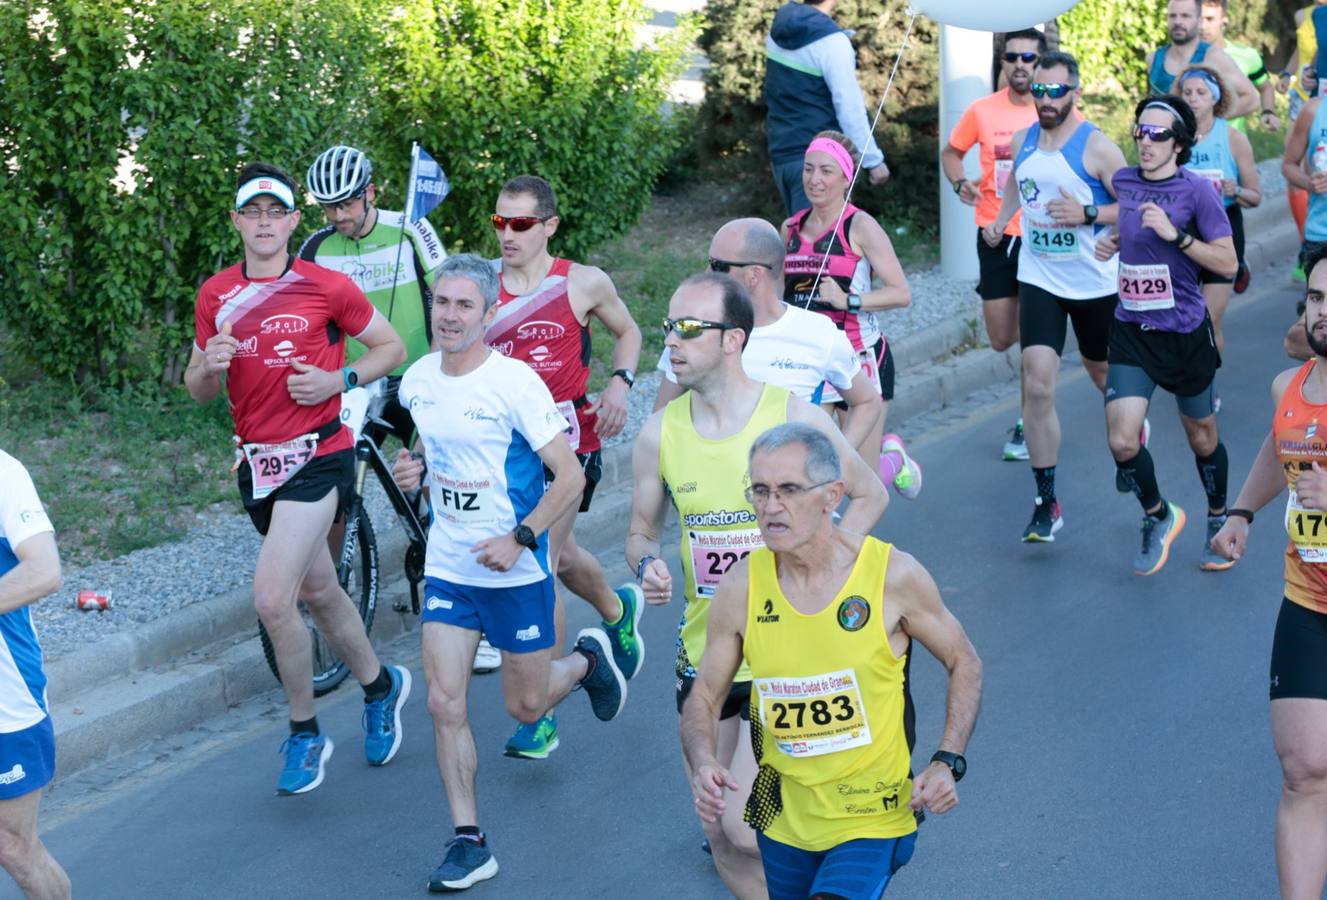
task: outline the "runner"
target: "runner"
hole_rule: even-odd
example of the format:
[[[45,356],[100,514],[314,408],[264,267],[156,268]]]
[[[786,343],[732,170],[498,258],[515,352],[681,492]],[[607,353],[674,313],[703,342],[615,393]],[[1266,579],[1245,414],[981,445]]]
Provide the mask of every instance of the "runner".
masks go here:
[[[848,190],[860,158],[856,146],[842,133],[824,130],[808,147],[803,168],[803,185],[812,206],[784,221],[780,232],[785,245],[785,301],[824,314],[846,334],[885,403],[881,415],[866,441],[856,446],[870,466],[881,456],[888,405],[894,396],[894,355],[877,323],[876,312],[907,307],[911,302],[911,293],[888,236],[873,217],[848,202]],[[881,461],[882,474],[889,480],[904,471],[901,453],[892,462]],[[836,390],[828,388],[821,402],[842,409],[842,401]],[[873,273],[881,278],[882,286],[873,289]]]
[[[0,495],[0,611],[0,625],[5,651],[0,657],[0,674],[6,686],[0,694],[0,807],[0,862],[27,898],[70,898],[71,888],[69,877],[40,840],[37,827],[42,790],[53,779],[56,761],[55,736],[47,700],[42,651],[31,619],[31,606],[61,586],[60,561],[53,528],[26,468],[19,461],[0,449],[0,482],[5,486]]]
[[[410,693],[410,673],[404,666],[383,667],[370,643],[359,615],[339,583],[327,542],[328,530],[348,499],[353,471],[352,435],[339,421],[341,391],[386,375],[402,360],[405,351],[394,329],[348,278],[290,255],[287,242],[299,222],[293,179],[277,167],[255,162],[241,171],[231,220],[244,243],[244,260],[207,279],[196,299],[195,343],[184,381],[195,402],[208,403],[224,390],[236,429],[238,483],[242,501],[263,540],[254,575],[255,607],[272,643],[289,709],[290,731],[277,791],[286,796],[316,789],[333,750],[333,740],[321,732],[314,711],[311,644],[296,602],[303,602],[322,633],[365,690],[365,755],[370,765],[384,765],[394,757],[401,742],[400,711]],[[357,338],[368,350],[351,366],[345,366],[345,337]]]
[[[1230,40],[1224,35],[1228,22],[1228,0],[1202,0],[1199,28],[1199,39],[1212,47],[1223,49],[1258,92],[1260,107],[1259,124],[1269,132],[1278,132],[1281,126],[1275,107],[1276,86],[1267,70],[1262,56],[1256,48]],[[1230,125],[1242,132],[1246,132],[1246,121],[1243,116],[1230,120]]]
[[[1005,229],[1020,208],[1027,240],[1021,246],[1018,260],[1019,326],[1022,354],[1022,416],[1037,493],[1032,518],[1022,534],[1023,542],[1053,542],[1064,521],[1057,497],[1055,478],[1062,433],[1055,405],[1056,384],[1067,333],[1067,323],[1071,321],[1084,367],[1098,389],[1105,388],[1107,337],[1117,301],[1115,262],[1095,259],[1094,250],[1106,227],[1116,221],[1117,206],[1107,181],[1110,174],[1125,164],[1120,149],[1094,126],[1073,114],[1081,92],[1078,64],[1070,54],[1055,51],[1040,56],[1029,91],[1036,100],[1038,123],[1014,135],[1013,189],[1005,191],[997,217],[981,231],[987,247],[998,247],[1005,239]]]
[[[1321,97],[1315,97],[1305,105],[1296,119],[1287,139],[1281,170],[1290,187],[1306,191],[1308,197],[1304,236],[1298,262],[1302,269],[1308,257],[1327,243],[1327,112],[1323,106]]]
[[[1270,682],[1272,736],[1282,769],[1283,785],[1278,809],[1275,841],[1281,897],[1294,898],[1321,897],[1327,872],[1327,784],[1321,776],[1327,769],[1327,684],[1322,676],[1327,634],[1327,531],[1317,534],[1327,507],[1327,435],[1318,433],[1318,421],[1327,416],[1327,267],[1327,250],[1319,249],[1309,257],[1306,320],[1303,331],[1314,355],[1305,365],[1280,373],[1272,384],[1275,411],[1270,429],[1223,527],[1212,540],[1213,549],[1233,564],[1244,555],[1254,514],[1289,488],[1285,522],[1289,535],[1284,564],[1284,593],[1272,642]]]
[[[483,340],[498,310],[498,279],[490,262],[469,253],[448,258],[438,271],[433,298],[435,345],[441,349],[416,362],[402,379],[400,395],[415,421],[424,454],[422,461],[402,449],[394,467],[394,480],[404,490],[415,490],[427,470],[435,511],[428,539],[422,645],[439,766],[455,829],[443,860],[429,880],[430,891],[461,890],[497,874],[498,864],[479,825],[475,790],[476,752],[468,721],[466,695],[481,630],[503,654],[503,690],[509,714],[529,726],[576,687],[584,687],[596,717],[606,722],[616,717],[626,701],[626,681],[611,652],[609,635],[597,628],[582,629],[572,652],[555,660],[554,594],[549,555],[549,529],[575,505],[586,485],[581,466],[563,435],[566,423],[541,379],[524,364],[492,351]]]
[[[1199,39],[1202,0],[1167,0],[1167,27],[1172,42],[1148,53],[1146,59],[1149,75],[1148,91],[1155,95],[1171,94],[1175,77],[1192,66],[1202,63],[1220,72],[1224,83],[1230,86],[1233,96],[1231,116],[1250,115],[1259,109],[1259,95],[1254,86],[1225,51]]]
[[[406,348],[406,360],[385,378],[384,391],[386,402],[380,416],[405,448],[413,445],[413,420],[396,398],[401,376],[412,363],[429,352],[431,285],[439,265],[447,257],[441,240],[426,218],[406,224],[404,213],[379,209],[375,205],[377,188],[372,179],[372,163],[365,154],[354,148],[337,144],[320,154],[306,172],[306,187],[322,208],[329,224],[309,237],[301,247],[298,256],[349,276],[396,329]],[[490,672],[500,666],[500,653],[483,640],[475,662],[475,671]],[[351,338],[347,343],[347,361],[353,363],[364,351],[363,345]],[[339,550],[344,530],[339,522],[333,526],[331,540],[334,554]],[[387,434],[375,430],[369,432],[380,444]]]
[[[665,507],[670,498],[680,518],[684,611],[680,626],[676,667],[679,714],[704,654],[707,607],[724,572],[761,542],[754,511],[744,494],[747,453],[758,434],[785,421],[802,421],[824,432],[844,461],[844,482],[851,502],[843,512],[843,529],[865,535],[881,517],[888,499],[885,489],[824,413],[781,388],[754,382],[743,372],[742,351],[754,319],[750,301],[739,283],[726,274],[706,273],[685,280],[672,297],[664,324],[671,365],[686,393],[646,420],[633,449],[634,492],[631,523],[625,549],[627,564],[637,571],[648,602],[661,605],[671,599],[673,580],[668,564],[658,557]],[[742,822],[739,810],[704,828],[718,869],[731,894],[739,898],[765,898],[764,879],[753,832]],[[731,684],[720,722],[720,760],[744,791],[749,790],[756,766],[748,745],[739,740],[750,690],[750,674],[742,669]]]
[[[549,561],[563,585],[593,605],[612,641],[615,662],[629,680],[639,672],[644,658],[644,643],[638,627],[643,606],[637,584],[630,582],[612,590],[597,559],[576,543],[573,529],[578,512],[588,512],[601,471],[601,440],[618,435],[626,424],[627,396],[634,383],[641,345],[640,331],[608,276],[600,269],[551,256],[547,246],[560,225],[554,191],[547,181],[536,176],[522,176],[509,180],[498,197],[492,222],[501,246],[501,258],[492,262],[499,275],[499,302],[485,339],[497,351],[528,364],[545,382],[569,425],[567,438],[580,461],[587,483],[580,503],[562,515],[550,530]],[[529,759],[545,759],[559,744],[556,717],[551,708],[537,722],[521,725],[505,746],[506,755]],[[606,387],[592,403],[586,394],[590,371],[592,318],[597,319],[614,337],[613,372]],[[560,646],[566,627],[566,608],[559,593],[556,608],[556,645]]]
[[[1314,5],[1299,9],[1294,13],[1296,45],[1278,81],[1278,90],[1283,93],[1289,92],[1288,115],[1292,123],[1297,120],[1302,108],[1317,94],[1318,80],[1316,72],[1318,43],[1316,23],[1312,16],[1315,8],[1327,6],[1327,0],[1315,0]],[[1308,192],[1302,188],[1289,185],[1287,191],[1287,201],[1303,242],[1305,234],[1308,200]],[[1292,275],[1294,280],[1304,283],[1305,279],[1301,258]]]
[[[1228,469],[1227,450],[1220,441],[1215,414],[1213,380],[1221,361],[1199,283],[1202,269],[1232,278],[1237,267],[1229,223],[1213,190],[1200,188],[1205,179],[1183,167],[1189,160],[1197,129],[1193,112],[1180,97],[1168,96],[1143,100],[1136,106],[1134,133],[1140,165],[1115,172],[1112,181],[1120,206],[1118,233],[1098,245],[1099,256],[1119,250],[1120,305],[1110,332],[1106,416],[1109,445],[1120,475],[1142,504],[1141,548],[1133,566],[1137,575],[1153,575],[1165,565],[1171,546],[1186,522],[1182,508],[1162,498],[1150,453],[1137,437],[1157,385],[1174,395],[1208,503],[1208,523],[1199,567],[1207,571],[1221,571],[1233,564],[1214,553],[1208,543],[1225,522]]]
[[[1185,167],[1212,184],[1222,202],[1232,229],[1232,237],[1241,273],[1246,270],[1243,259],[1245,242],[1242,208],[1253,208],[1261,202],[1260,184],[1251,144],[1247,136],[1236,129],[1222,117],[1229,108],[1230,97],[1218,73],[1206,66],[1196,66],[1183,73],[1178,82],[1182,97],[1194,112],[1197,130],[1197,142]],[[1227,279],[1204,269],[1200,276],[1204,299],[1211,317],[1218,350],[1224,353],[1223,318],[1234,288],[1235,279]]]
[[[745,807],[745,820],[756,830],[771,900],[881,897],[892,875],[913,856],[919,810],[945,814],[958,803],[956,784],[966,772],[965,749],[976,722],[981,696],[981,662],[960,624],[945,607],[933,579],[914,558],[874,538],[840,530],[830,518],[843,496],[838,453],[819,431],[797,422],[764,431],[750,449],[750,496],[765,544],[737,563],[720,584],[710,608],[706,652],[692,697],[685,705],[681,728],[697,811],[703,822],[714,823],[728,813],[724,792],[739,789],[729,766],[716,757],[719,716],[735,672],[748,666],[755,689],[750,699],[751,738],[760,768]],[[914,779],[910,763],[915,742],[909,668],[914,637],[944,664],[950,677],[944,734],[926,769]]]
[[[1013,168],[1013,135],[1037,122],[1036,105],[1030,93],[1034,64],[1047,47],[1045,35],[1033,28],[1006,34],[1001,70],[1009,86],[970,105],[958,122],[941,154],[942,170],[961,201],[976,208],[977,248],[980,276],[976,290],[982,300],[982,311],[991,348],[1000,353],[1019,342],[1017,273],[1020,244],[1020,215],[1016,212],[1004,230],[999,243],[993,247],[982,238],[982,229],[997,219],[1007,180]],[[1004,460],[1025,461],[1029,458],[1021,418],[1011,431],[1012,436],[1003,449]],[[964,177],[963,157],[975,143],[979,146],[982,177],[978,185]]]
[[[709,246],[709,271],[732,274],[749,293],[754,313],[754,326],[742,356],[742,368],[753,381],[775,385],[810,403],[817,403],[827,386],[834,388],[848,408],[841,424],[845,438],[854,446],[862,445],[878,421],[882,401],[845,334],[834,327],[829,318],[783,302],[784,247],[777,230],[763,219],[737,219],[719,228]],[[886,477],[905,498],[915,500],[922,486],[921,468],[904,451],[900,438],[886,434],[880,459],[892,465],[894,453],[903,462],[896,475]],[[677,383],[665,347],[657,367],[663,373],[654,406],[656,412],[685,392]]]

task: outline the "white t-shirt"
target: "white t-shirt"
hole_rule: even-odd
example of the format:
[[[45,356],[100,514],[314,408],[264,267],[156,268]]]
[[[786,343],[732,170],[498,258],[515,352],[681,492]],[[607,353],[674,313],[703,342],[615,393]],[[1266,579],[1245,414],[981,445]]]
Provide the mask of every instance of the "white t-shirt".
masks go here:
[[[42,653],[27,605],[0,616],[0,733],[11,733],[37,725],[47,716],[46,677],[42,668]],[[54,530],[25,467],[16,459],[0,449],[0,545],[0,577],[20,564],[14,550],[31,537]]]
[[[784,388],[801,399],[817,403],[823,382],[841,390],[847,390],[862,365],[847,338],[828,317],[785,303],[781,317],[770,325],[754,327],[742,356],[743,370],[752,380]],[[667,380],[676,383],[666,348],[657,367]]]
[[[443,374],[439,351],[423,356],[406,371],[399,386],[399,402],[410,410],[424,448],[433,519],[427,542],[425,575],[454,583],[482,587],[505,587],[532,584],[549,577],[547,534],[539,536],[539,550],[523,552],[511,570],[498,573],[478,564],[470,548],[482,539],[509,534],[538,503],[544,494],[543,464],[536,452],[555,439],[563,439],[568,426],[543,381],[526,364],[491,351],[481,366],[461,377]]]

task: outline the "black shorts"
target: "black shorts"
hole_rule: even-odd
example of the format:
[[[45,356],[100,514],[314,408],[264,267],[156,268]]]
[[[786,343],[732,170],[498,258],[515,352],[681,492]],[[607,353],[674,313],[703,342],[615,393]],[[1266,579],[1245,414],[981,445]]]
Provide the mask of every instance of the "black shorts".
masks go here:
[[[732,683],[720,713],[720,720],[726,720],[736,715],[749,722],[750,715],[749,707],[752,686],[750,681]],[[695,682],[695,676],[683,675],[677,677],[676,692],[677,709],[680,716],[686,699],[689,695]]]
[[[602,475],[601,450],[596,450],[586,454],[577,453],[576,457],[581,464],[585,477],[585,485],[580,506],[577,510],[581,513],[587,512],[590,508],[593,495]],[[544,466],[545,488],[553,482],[553,472]]]
[[[352,447],[310,460],[287,481],[266,497],[255,502],[252,498],[252,477],[249,462],[242,461],[236,475],[242,500],[252,522],[260,534],[266,536],[270,523],[274,503],[278,500],[312,503],[320,500],[332,490],[338,491],[337,517],[341,516],[348,502],[354,478],[355,453]]]
[[[1270,699],[1305,698],[1327,700],[1327,615],[1308,609],[1284,597],[1274,630],[1270,669]]]
[[[1130,367],[1141,370],[1148,380],[1179,398],[1199,397],[1209,391],[1221,360],[1215,341],[1210,316],[1205,316],[1203,322],[1190,333],[1177,333],[1145,328],[1139,324],[1114,320],[1109,337],[1109,366],[1106,396],[1107,401],[1123,396],[1151,396],[1139,393],[1142,385],[1128,373],[1116,369]]]
[[[988,301],[1019,296],[1017,264],[1021,240],[1018,236],[1004,235],[999,245],[992,247],[985,242],[980,227],[977,231],[977,252],[979,264],[979,281],[976,289],[983,301]]]
[[[1244,250],[1245,240],[1242,211],[1237,203],[1225,208],[1227,216],[1232,228],[1232,235],[1238,263],[1242,266],[1244,262]],[[1233,284],[1235,277],[1225,277],[1205,269],[1200,269],[1198,279],[1200,284]]]
[[[883,337],[873,347],[871,352],[873,359],[877,361],[877,365],[882,399],[886,402],[892,401],[895,391],[896,369],[891,346]],[[834,408],[847,411],[848,403],[841,399],[833,402]],[[864,353],[857,355],[864,359]]]
[[[1118,300],[1115,294],[1093,299],[1069,300],[1057,297],[1037,286],[1020,282],[1018,286],[1019,310],[1020,347],[1048,346],[1062,357],[1067,335],[1068,324],[1072,323],[1081,356],[1087,360],[1099,362],[1106,360],[1108,339]]]

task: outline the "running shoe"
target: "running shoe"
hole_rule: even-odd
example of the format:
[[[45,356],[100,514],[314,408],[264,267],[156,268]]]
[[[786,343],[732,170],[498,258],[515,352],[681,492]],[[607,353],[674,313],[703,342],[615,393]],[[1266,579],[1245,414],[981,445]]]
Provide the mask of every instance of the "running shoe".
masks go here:
[[[915,500],[922,488],[922,471],[920,466],[908,455],[901,439],[897,434],[889,433],[882,437],[881,456],[891,452],[898,452],[903,462],[903,468],[893,477],[893,485],[898,494],[908,500]]]
[[[482,845],[465,837],[458,836],[449,841],[444,859],[430,877],[428,887],[430,892],[450,892],[464,890],[479,882],[493,878],[498,872],[498,865],[486,842]]]
[[[1204,571],[1223,571],[1233,567],[1235,561],[1225,559],[1212,548],[1212,541],[1228,519],[1225,515],[1217,516],[1208,515],[1207,519],[1206,540],[1203,547],[1200,564],[1200,568]]]
[[[334,747],[333,742],[326,735],[303,732],[290,735],[279,748],[285,755],[285,765],[279,777],[277,792],[278,796],[289,796],[311,791],[320,785],[324,778],[326,761],[331,757]]]
[[[1240,262],[1234,282],[1233,287],[1235,293],[1240,294],[1244,293],[1247,289],[1251,280],[1251,272],[1248,266]]]
[[[493,647],[486,639],[481,637],[480,643],[477,649],[474,661],[472,666],[473,672],[482,674],[492,672],[500,668],[502,660],[500,651]]]
[[[634,581],[622,584],[615,592],[621,602],[622,614],[617,624],[601,623],[612,644],[612,652],[617,665],[626,679],[631,680],[641,669],[645,652],[643,640],[639,632],[639,622],[645,605],[642,589]]]
[[[1054,542],[1054,535],[1063,527],[1063,521],[1060,505],[1057,500],[1053,501],[1047,506],[1044,502],[1042,497],[1038,496],[1035,500],[1033,516],[1022,537],[1023,542]]]
[[[1132,489],[1117,465],[1116,486],[1118,492],[1124,494],[1132,493]],[[1145,417],[1143,425],[1140,431],[1139,441],[1141,447],[1145,448],[1149,445],[1151,429],[1149,420]]]
[[[365,732],[365,756],[370,766],[381,766],[390,762],[399,749],[402,737],[400,712],[409,696],[412,682],[409,670],[402,666],[395,665],[386,667],[391,683],[391,689],[385,697],[377,701],[366,701],[362,715],[362,726]]]
[[[1165,520],[1159,522],[1153,516],[1145,515],[1141,527],[1141,548],[1134,562],[1135,573],[1141,576],[1149,576],[1159,571],[1166,563],[1171,545],[1185,525],[1186,519],[1184,511],[1176,504],[1167,501],[1168,514]]]
[[[1027,461],[1029,457],[1024,435],[1023,424],[1021,417],[1014,427],[1008,431],[1012,436],[1003,448],[1002,458],[1006,461]]]
[[[507,742],[504,749],[504,754],[509,757],[539,760],[546,759],[559,745],[556,719],[555,715],[545,715],[532,724],[521,723],[515,733]]]
[[[627,694],[626,680],[614,659],[609,638],[600,628],[586,628],[579,632],[575,648],[590,657],[591,667],[579,684],[586,692],[590,700],[594,714],[602,721],[610,721],[616,717],[624,706]]]

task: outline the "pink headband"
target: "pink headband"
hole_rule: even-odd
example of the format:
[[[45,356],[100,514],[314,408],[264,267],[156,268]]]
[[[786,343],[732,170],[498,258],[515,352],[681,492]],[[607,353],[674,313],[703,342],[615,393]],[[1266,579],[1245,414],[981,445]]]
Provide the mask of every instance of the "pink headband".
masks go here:
[[[808,146],[807,153],[818,151],[827,153],[835,160],[849,181],[853,179],[854,167],[851,155],[843,145],[829,138],[817,137]]]

